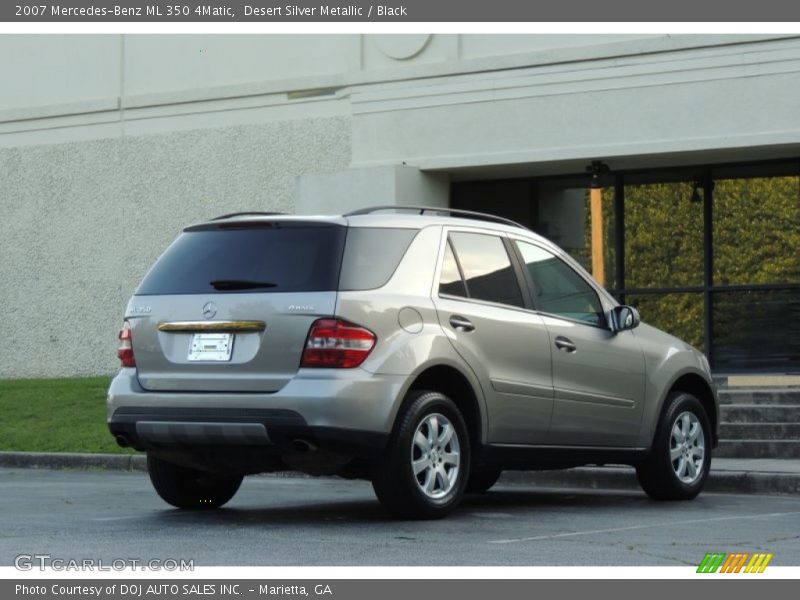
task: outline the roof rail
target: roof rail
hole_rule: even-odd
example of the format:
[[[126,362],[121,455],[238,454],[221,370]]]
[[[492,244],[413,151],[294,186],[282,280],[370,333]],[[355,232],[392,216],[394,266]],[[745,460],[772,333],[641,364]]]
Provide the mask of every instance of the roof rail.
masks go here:
[[[221,220],[238,216],[245,216],[252,215],[263,216],[280,215],[284,215],[288,213],[280,212],[272,212],[250,211],[243,212],[238,212],[221,215],[209,220],[214,221]]]
[[[499,216],[480,212],[458,209],[424,206],[402,205],[383,205],[381,206],[369,207],[349,212],[342,216],[347,217],[370,214],[375,212],[391,210],[412,211],[418,212],[421,215],[427,212],[432,213],[444,213],[452,216],[469,218],[493,222],[512,226],[528,230],[529,228],[515,221]]]

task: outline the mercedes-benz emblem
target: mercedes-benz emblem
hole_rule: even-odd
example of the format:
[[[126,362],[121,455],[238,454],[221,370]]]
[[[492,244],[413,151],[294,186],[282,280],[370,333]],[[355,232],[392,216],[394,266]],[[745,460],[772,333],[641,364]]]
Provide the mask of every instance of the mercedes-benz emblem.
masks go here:
[[[212,319],[216,315],[217,311],[217,306],[214,302],[210,301],[203,306],[202,311],[203,316],[207,319]]]

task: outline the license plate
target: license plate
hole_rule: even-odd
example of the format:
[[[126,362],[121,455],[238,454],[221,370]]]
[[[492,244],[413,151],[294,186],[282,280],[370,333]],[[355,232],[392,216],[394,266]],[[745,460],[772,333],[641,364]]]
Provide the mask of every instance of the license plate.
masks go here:
[[[188,361],[215,361],[220,362],[229,361],[231,357],[233,342],[233,334],[229,333],[195,333],[192,337],[188,357]]]

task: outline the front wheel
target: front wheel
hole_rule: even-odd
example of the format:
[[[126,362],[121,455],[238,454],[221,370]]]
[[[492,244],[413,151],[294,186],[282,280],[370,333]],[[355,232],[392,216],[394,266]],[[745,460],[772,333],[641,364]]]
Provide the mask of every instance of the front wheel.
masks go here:
[[[460,503],[466,487],[470,466],[470,443],[464,419],[453,401],[439,392],[414,390],[410,394],[401,413],[385,454],[376,466],[372,481],[374,490],[379,500],[390,513],[403,518],[431,519],[444,517]]]
[[[148,453],[147,458],[148,471],[153,486],[160,497],[166,502],[177,508],[199,510],[218,508],[228,502],[238,490],[243,479],[243,475],[224,475],[205,472],[167,462]]]
[[[710,469],[712,441],[711,431],[707,414],[700,402],[695,396],[684,392],[677,392],[669,395],[666,400],[664,412],[658,425],[650,453],[646,461],[637,467],[637,475],[641,486],[648,495],[657,500],[687,500],[696,497],[700,492],[707,478]]]

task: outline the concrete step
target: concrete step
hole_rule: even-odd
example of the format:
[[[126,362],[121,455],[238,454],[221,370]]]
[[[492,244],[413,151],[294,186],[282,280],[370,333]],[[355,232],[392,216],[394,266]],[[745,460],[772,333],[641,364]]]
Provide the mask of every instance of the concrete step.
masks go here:
[[[714,451],[712,456],[722,458],[759,458],[792,459],[800,458],[800,440],[741,440],[721,439],[718,447]]]
[[[733,389],[719,390],[719,398],[721,404],[800,404],[800,389],[792,389],[782,388],[772,389],[761,388],[757,389]]]
[[[800,404],[763,405],[761,404],[738,404],[734,405],[720,405],[720,422],[735,423],[800,423]]]
[[[796,388],[800,389],[800,374],[793,374],[777,373],[773,374],[743,375],[741,374],[714,374],[713,379],[716,385],[719,390],[727,389],[748,388]]]
[[[791,439],[800,440],[800,423],[728,423],[724,422],[720,424],[720,437],[724,439],[779,440]]]

